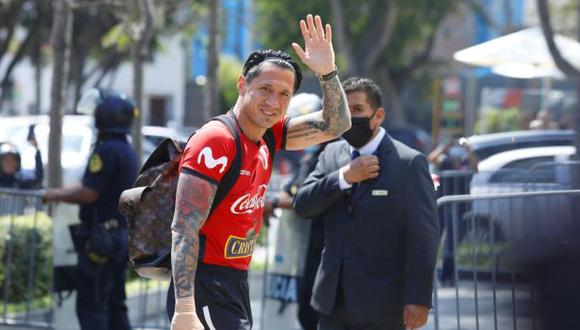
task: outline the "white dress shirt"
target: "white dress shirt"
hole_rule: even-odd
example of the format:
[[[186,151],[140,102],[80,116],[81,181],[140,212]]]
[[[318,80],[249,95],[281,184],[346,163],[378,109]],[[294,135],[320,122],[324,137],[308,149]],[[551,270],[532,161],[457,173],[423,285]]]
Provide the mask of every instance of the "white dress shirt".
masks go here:
[[[377,135],[359,149],[355,149],[354,147],[350,146],[350,155],[355,150],[359,151],[361,156],[368,156],[374,154],[386,133],[384,128],[379,127],[379,131]],[[344,173],[348,164],[339,170],[339,187],[343,190],[352,188],[352,184],[347,183],[344,177]]]

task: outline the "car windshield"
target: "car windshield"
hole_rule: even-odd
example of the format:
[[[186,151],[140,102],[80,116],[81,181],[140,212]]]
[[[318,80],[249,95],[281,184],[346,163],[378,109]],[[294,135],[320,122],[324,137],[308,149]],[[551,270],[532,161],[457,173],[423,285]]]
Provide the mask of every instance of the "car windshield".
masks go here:
[[[63,128],[62,148],[62,152],[71,152],[80,153],[82,150],[83,142],[83,138],[86,136],[80,132],[76,132],[68,127]],[[49,131],[49,127],[46,125],[36,125],[35,132],[41,151],[48,150]]]

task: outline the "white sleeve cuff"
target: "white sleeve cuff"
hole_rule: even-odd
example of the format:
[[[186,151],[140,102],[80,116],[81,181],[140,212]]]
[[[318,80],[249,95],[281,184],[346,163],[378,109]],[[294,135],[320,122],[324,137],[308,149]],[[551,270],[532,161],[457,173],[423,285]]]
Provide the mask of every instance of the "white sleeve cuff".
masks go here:
[[[346,190],[352,188],[352,184],[347,183],[347,182],[344,177],[345,166],[339,169],[339,186],[341,190]]]

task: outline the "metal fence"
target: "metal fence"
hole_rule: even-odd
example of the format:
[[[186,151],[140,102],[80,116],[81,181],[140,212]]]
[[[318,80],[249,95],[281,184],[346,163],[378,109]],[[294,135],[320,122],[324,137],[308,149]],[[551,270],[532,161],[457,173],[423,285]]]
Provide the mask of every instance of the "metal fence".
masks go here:
[[[51,222],[47,215],[46,207],[42,204],[39,191],[26,191],[7,189],[1,189],[0,194],[0,289],[2,299],[0,317],[0,325],[21,325],[33,328],[50,328],[52,319],[51,281],[52,277],[52,227]]]
[[[440,197],[438,201],[439,215],[443,226],[437,276],[447,275],[443,282],[435,281],[434,309],[427,329],[539,329],[537,303],[539,299],[529,272],[529,265],[558,253],[580,237],[577,230],[580,211],[580,190],[570,190],[569,180],[563,177],[551,181],[558,172],[553,165],[545,164],[532,171],[508,171],[489,173],[454,172],[442,173],[443,188],[454,187],[453,191],[464,194]],[[53,268],[52,248],[53,230],[46,206],[41,203],[39,191],[0,190],[0,294],[2,298],[0,314],[0,325],[17,325],[29,328],[54,328],[54,312],[56,303],[52,292]],[[129,316],[134,329],[170,329],[165,310],[167,283],[140,279],[132,276],[127,284]],[[250,272],[250,293],[256,329],[258,329],[263,299],[263,271]],[[280,176],[272,190],[278,190],[284,180]]]
[[[435,329],[540,329],[540,301],[534,280],[534,266],[559,255],[577,252],[578,231],[580,190],[550,190],[528,191],[539,187],[525,180],[526,189],[517,191],[523,187],[512,187],[516,192],[492,192],[482,195],[461,195],[441,197],[438,201],[439,213],[442,226],[442,245],[437,272],[440,281],[435,281],[433,321]],[[532,173],[517,173],[518,178],[536,176]],[[473,193],[473,184],[470,188]]]

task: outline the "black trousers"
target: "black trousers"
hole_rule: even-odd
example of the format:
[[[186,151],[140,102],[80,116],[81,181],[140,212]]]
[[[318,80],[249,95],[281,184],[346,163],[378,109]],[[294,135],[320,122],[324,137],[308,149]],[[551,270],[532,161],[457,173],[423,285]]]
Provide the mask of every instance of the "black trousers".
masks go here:
[[[247,278],[247,271],[240,270],[219,266],[204,264],[200,263],[197,270],[195,284],[195,291],[196,313],[206,330],[247,330],[251,329],[253,323],[250,304],[248,283]],[[175,311],[175,306],[174,283],[171,281],[167,297],[167,312],[170,321]]]
[[[101,266],[94,264],[85,253],[80,253],[77,274],[78,278],[76,306],[76,312],[82,330],[131,330],[127,314],[125,286],[126,270],[128,256],[127,229],[120,229],[113,232],[114,253],[108,262]]]
[[[350,315],[349,315],[345,304],[344,295],[341,288],[339,288],[337,294],[335,307],[330,315],[320,315],[320,319],[318,327],[318,330],[404,330],[404,325],[399,323],[378,323],[360,320],[357,320]]]

